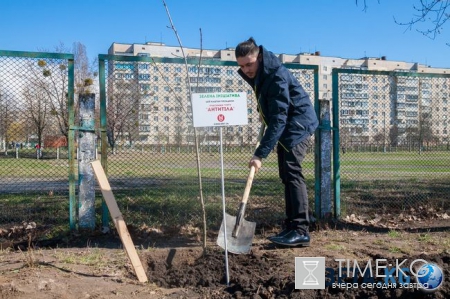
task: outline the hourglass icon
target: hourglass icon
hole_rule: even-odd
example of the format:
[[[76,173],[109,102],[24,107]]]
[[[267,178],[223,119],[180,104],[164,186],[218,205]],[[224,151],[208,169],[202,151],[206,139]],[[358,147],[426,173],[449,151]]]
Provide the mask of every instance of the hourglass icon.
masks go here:
[[[302,261],[303,263],[303,265],[308,272],[308,275],[304,278],[303,283],[303,285],[319,285],[319,282],[317,278],[312,274],[315,269],[317,268],[319,261]]]

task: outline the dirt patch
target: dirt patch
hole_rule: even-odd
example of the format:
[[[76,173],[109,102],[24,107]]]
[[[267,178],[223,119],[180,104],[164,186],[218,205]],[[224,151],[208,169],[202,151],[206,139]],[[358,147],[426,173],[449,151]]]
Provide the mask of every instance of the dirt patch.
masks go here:
[[[209,236],[206,253],[202,250],[197,229],[179,236],[175,231],[149,230],[144,234],[137,235],[136,230],[130,230],[145,270],[149,279],[149,283],[139,283],[117,236],[113,234],[85,237],[77,236],[63,244],[49,248],[35,246],[29,250],[0,250],[0,298],[16,299],[23,298],[187,298],[448,298],[450,294],[450,233],[448,229],[422,231],[390,230],[370,232],[352,227],[315,230],[311,233],[312,243],[309,248],[285,248],[276,246],[265,239],[275,231],[258,231],[250,254],[244,255],[228,254],[229,274],[229,285],[226,284],[225,255],[222,249],[215,245],[216,235]],[[336,272],[334,276],[335,283],[358,284],[357,288],[332,287],[328,271],[327,288],[320,290],[309,290],[295,289],[295,257],[325,257],[327,268],[337,270],[340,263],[335,259],[357,260],[360,266],[365,266],[368,260],[385,259],[387,263],[406,260],[401,266],[408,267],[417,258],[437,265],[443,271],[444,281],[438,290],[430,294],[414,288],[400,288],[362,287],[365,278],[343,277],[340,281]],[[376,278],[373,283],[384,283],[383,279]]]
[[[329,286],[323,290],[295,290],[295,279],[294,260],[295,256],[305,256],[306,254],[296,249],[283,249],[289,252],[278,252],[282,249],[276,249],[269,251],[262,249],[258,249],[247,255],[229,255],[230,279],[229,286],[226,286],[224,274],[224,262],[223,253],[214,251],[202,256],[195,260],[186,260],[175,266],[167,263],[162,259],[156,260],[154,256],[148,258],[149,273],[152,281],[159,286],[165,288],[182,288],[182,290],[172,293],[173,298],[181,297],[196,294],[206,298],[371,298],[421,298],[427,296],[424,292],[411,288],[406,289],[394,288],[385,289],[381,288],[370,288],[366,289],[356,288],[349,289]],[[401,257],[400,260],[406,259],[410,261],[420,258],[436,264],[442,269],[448,269],[444,275],[448,276],[449,256],[431,255]],[[432,294],[430,298],[445,298],[450,293],[450,289],[447,278],[447,283]],[[353,278],[343,278],[341,283],[356,285]],[[326,265],[338,270],[338,263],[334,261]],[[363,282],[360,277],[356,282],[360,287]],[[374,282],[384,283],[383,279]],[[380,256],[372,258],[386,258]],[[409,266],[406,262],[403,266]]]

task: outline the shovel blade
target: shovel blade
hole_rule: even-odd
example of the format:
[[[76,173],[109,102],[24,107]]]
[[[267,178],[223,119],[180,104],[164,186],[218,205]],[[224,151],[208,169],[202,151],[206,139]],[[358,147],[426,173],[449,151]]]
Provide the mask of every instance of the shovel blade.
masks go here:
[[[250,252],[255,231],[256,227],[256,223],[252,222],[242,219],[242,223],[240,225],[239,234],[235,237],[231,236],[236,222],[236,217],[225,213],[225,218],[221,225],[217,240],[217,244],[222,248],[225,249],[225,230],[224,221],[226,224],[226,240],[227,244],[226,248],[228,252],[236,254],[247,254]]]

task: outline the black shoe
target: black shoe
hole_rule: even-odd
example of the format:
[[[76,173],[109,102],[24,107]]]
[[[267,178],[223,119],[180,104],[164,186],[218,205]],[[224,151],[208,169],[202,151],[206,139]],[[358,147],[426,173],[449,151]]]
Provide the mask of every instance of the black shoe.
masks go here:
[[[291,230],[290,228],[286,228],[282,230],[282,231],[275,235],[268,237],[267,239],[271,241],[273,238],[277,238],[282,237],[289,233]]]
[[[288,233],[283,236],[270,238],[269,240],[276,244],[287,246],[301,246],[306,247],[310,246],[310,237],[308,233],[299,231],[300,230],[295,229],[288,232]]]

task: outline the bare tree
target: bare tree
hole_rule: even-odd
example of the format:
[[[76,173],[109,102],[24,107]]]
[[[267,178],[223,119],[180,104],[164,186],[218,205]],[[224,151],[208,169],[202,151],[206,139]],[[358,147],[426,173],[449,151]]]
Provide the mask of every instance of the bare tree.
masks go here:
[[[38,94],[45,93],[49,107],[49,112],[54,120],[57,130],[62,136],[68,137],[69,127],[68,86],[68,64],[67,60],[55,59],[40,59],[37,63],[30,61],[27,66],[27,72],[24,76],[30,89],[35,89]],[[75,72],[74,79],[76,87],[75,93],[90,92],[89,88],[93,83],[93,74],[89,66],[88,59],[84,45],[80,43],[74,43],[73,49],[74,55]],[[62,42],[55,48],[54,52],[59,53],[70,53],[69,49],[65,47]]]
[[[429,38],[434,40],[437,36],[443,32],[444,25],[450,18],[450,0],[420,0],[420,5],[413,5],[413,8],[416,12],[409,21],[403,22],[404,21],[399,21],[394,17],[395,23],[402,26],[406,26],[407,30],[411,30],[414,28],[418,32]],[[367,11],[368,7],[368,0],[355,0],[357,6],[362,2],[363,11]],[[376,1],[380,4],[380,0]],[[446,44],[450,46],[450,42]]]
[[[28,87],[36,92],[44,93],[50,106],[50,114],[55,120],[59,133],[64,136],[68,137],[69,124],[68,121],[69,114],[68,107],[68,80],[67,63],[60,60],[42,59],[37,62],[37,64],[31,61],[28,64],[28,71],[26,77]]]
[[[396,123],[390,128],[389,133],[389,142],[390,146],[398,146],[400,134],[399,132],[399,128],[397,123]]]
[[[442,32],[444,25],[450,18],[450,13],[447,12],[450,6],[450,0],[420,0],[421,5],[417,6],[413,4],[413,7],[416,12],[413,16],[410,21],[404,22],[397,21],[394,17],[394,19],[397,24],[407,27],[407,30],[411,30],[416,27],[416,31],[433,40]],[[417,28],[423,24],[425,24],[425,28]]]
[[[93,85],[93,78],[96,77],[97,73],[95,70],[95,61],[90,65],[85,45],[79,42],[73,43],[73,48],[72,52],[74,55],[74,69],[75,93],[79,94],[92,92],[91,86]]]
[[[4,146],[5,154],[6,156],[8,153],[8,145],[10,141],[12,141],[13,136],[10,134],[14,131],[10,129],[13,124],[15,119],[17,119],[16,115],[17,109],[12,103],[13,95],[4,90],[0,90],[0,134],[2,145]]]
[[[206,254],[206,245],[207,239],[206,232],[207,228],[206,223],[206,213],[204,200],[203,196],[203,192],[201,174],[200,158],[199,147],[199,143],[196,129],[194,126],[193,130],[193,134],[196,152],[197,172],[198,176],[200,201],[202,210],[203,224],[203,253]],[[187,60],[182,43],[172,19],[168,8],[164,0],[162,0],[164,6],[166,10],[167,15],[170,22],[170,28],[174,33],[179,43],[184,60],[184,63],[186,71],[186,82],[189,98],[191,100],[191,90],[189,74]],[[200,28],[200,54],[198,71],[200,72],[200,67],[202,56],[202,33]],[[199,72],[197,74],[197,88],[198,86],[198,82]],[[192,101],[191,106],[192,108]]]
[[[43,90],[33,89],[26,87],[23,94],[25,103],[24,104],[24,114],[27,119],[27,121],[31,123],[31,128],[32,132],[36,134],[38,138],[38,144],[42,144],[43,140],[43,136],[45,131],[49,124],[49,115],[50,105],[47,97]]]
[[[108,142],[114,155],[118,141],[127,139],[131,144],[138,135],[138,118],[139,92],[134,88],[136,88],[134,84],[124,81],[115,82],[115,87],[111,92],[112,96],[108,97],[107,114],[107,134]]]
[[[363,4],[363,11],[365,11],[366,12],[368,8],[367,1],[368,0],[359,1],[361,0],[355,0],[356,2],[357,7],[359,4],[360,3],[362,2]],[[380,3],[380,0],[377,0],[378,3]]]

